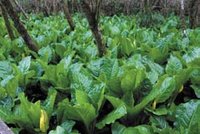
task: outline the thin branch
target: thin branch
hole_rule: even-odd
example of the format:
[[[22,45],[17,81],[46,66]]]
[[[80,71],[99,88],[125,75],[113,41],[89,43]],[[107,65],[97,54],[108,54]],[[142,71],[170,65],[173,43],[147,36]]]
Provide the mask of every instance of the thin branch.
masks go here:
[[[36,44],[32,39],[30,35],[28,33],[26,29],[20,20],[19,17],[13,7],[12,2],[11,4],[10,0],[1,0],[2,5],[4,6],[7,12],[14,23],[15,27],[22,37],[29,48],[30,49],[33,51],[37,52],[38,50],[38,48]]]
[[[28,17],[26,13],[22,7],[20,5],[17,0],[14,0],[15,5],[17,5],[21,12],[22,12],[26,19],[28,19]]]
[[[15,38],[13,31],[11,27],[10,20],[9,22],[9,17],[6,10],[4,6],[0,3],[0,6],[2,11],[2,15],[4,19],[5,25],[9,36],[11,40],[14,40]]]

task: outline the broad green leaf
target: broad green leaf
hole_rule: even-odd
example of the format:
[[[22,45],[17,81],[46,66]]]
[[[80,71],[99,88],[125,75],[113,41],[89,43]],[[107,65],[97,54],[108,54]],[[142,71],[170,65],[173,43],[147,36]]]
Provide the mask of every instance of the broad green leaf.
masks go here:
[[[107,81],[107,85],[109,89],[110,92],[115,94],[119,95],[123,93],[121,87],[121,80],[120,76],[115,76],[117,77],[114,77],[111,79]]]
[[[133,133],[138,134],[152,134],[152,133],[151,129],[147,126],[141,126],[143,125],[134,127],[127,128],[125,129],[122,134],[135,134]]]
[[[153,132],[151,128],[149,127],[151,126],[143,125],[142,125],[134,127],[127,127],[127,128],[122,125],[118,123],[116,123],[112,125],[112,134],[152,134]]]
[[[161,103],[166,101],[169,97],[171,97],[176,89],[176,82],[174,78],[172,77],[167,77],[162,83],[160,86],[158,90],[159,93],[160,91],[160,94],[156,96],[155,100],[157,103]]]
[[[121,89],[120,83],[121,79],[121,69],[120,69],[118,60],[114,59],[105,59],[102,66],[101,65],[100,72],[100,77],[103,77],[104,75],[105,80],[103,80],[107,85],[110,91],[115,93],[116,94],[120,94],[122,92]]]
[[[170,128],[168,123],[166,119],[164,118],[166,117],[160,116],[151,116],[150,119],[151,125],[156,127],[159,128],[163,129],[166,128]]]
[[[133,92],[139,87],[141,83],[144,79],[146,76],[145,71],[142,69],[134,69],[130,70],[127,70],[125,74],[123,76],[121,82],[121,86],[124,92],[130,91],[134,91]]]
[[[3,79],[12,74],[12,67],[11,64],[8,61],[0,61],[0,78],[2,78]],[[1,80],[1,79],[0,80]]]
[[[107,116],[103,118],[102,121],[101,121],[96,124],[97,128],[102,129],[104,127],[106,126],[104,125],[108,125],[115,122],[116,120],[121,118],[125,115],[127,114],[126,109],[127,108],[123,105],[120,106],[107,115],[105,115]]]
[[[126,64],[127,66],[127,64],[130,65],[134,66],[136,69],[143,69],[141,68],[145,69],[145,67],[143,63],[143,61],[145,58],[140,54],[135,54],[130,58],[129,58]]]
[[[66,47],[64,45],[60,44],[56,44],[55,46],[55,50],[56,54],[60,56],[62,58],[63,57],[66,50]]]
[[[114,34],[115,35],[119,34],[120,33],[120,29],[116,26],[112,26],[112,27],[109,26],[110,33]]]
[[[122,78],[121,85],[121,86],[124,92],[133,91],[135,87],[135,83],[136,79],[135,77],[136,73],[136,70],[130,70],[126,73],[125,74]]]
[[[158,73],[158,76],[162,75],[164,72],[164,70],[162,66],[156,63],[155,63],[148,59],[145,59],[145,63],[147,64],[149,69],[153,72],[154,72]]]
[[[91,60],[88,64],[87,67],[95,76],[99,76],[100,74],[100,69],[103,69],[102,65],[104,60],[105,59],[100,58],[102,59]],[[104,72],[103,70],[102,72]]]
[[[15,111],[14,114],[13,121],[14,119],[15,123],[22,127],[33,130],[35,128],[39,128],[40,116],[41,112],[41,108],[40,101],[38,101],[34,103],[29,102],[23,93],[22,92],[19,96],[20,102],[20,104]]]
[[[10,75],[6,77],[0,82],[2,83],[0,83],[2,87],[5,87],[9,82],[10,81],[15,77],[12,75]]]
[[[197,65],[198,66],[200,62],[199,63],[200,53],[200,48],[194,48],[190,50],[189,51],[189,52],[183,56],[183,58],[188,65],[191,63],[193,65]]]
[[[26,74],[28,71],[30,67],[31,63],[31,56],[29,56],[24,58],[19,62],[19,66],[18,66],[20,70],[23,74]]]
[[[155,84],[158,80],[161,75],[163,75],[164,71],[163,67],[158,64],[153,62],[150,60],[145,59],[145,63],[147,64],[147,72],[149,67],[149,71],[151,71],[147,73],[147,78],[152,82],[150,83]]]
[[[51,61],[53,57],[53,52],[51,48],[49,47],[51,46],[46,46],[48,47],[44,47],[39,50],[38,53],[41,57],[42,60],[47,63]]]
[[[104,100],[105,86],[103,85],[94,85],[93,90],[90,90],[90,92],[88,92],[88,95],[91,101],[91,102],[96,109],[98,111],[102,106],[102,104]]]
[[[103,64],[100,69],[101,73],[104,73],[105,74],[107,79],[109,80],[112,79],[112,78],[117,76],[120,70],[118,60],[116,59],[109,59],[107,58],[102,61],[104,62],[100,64]]]
[[[134,50],[133,44],[130,39],[125,37],[121,37],[119,41],[120,44],[119,45],[120,52],[124,55],[130,55]]]
[[[1,81],[0,85],[5,89],[6,89],[7,94],[12,97],[14,98],[17,94],[17,89],[19,85],[18,82],[19,81],[18,78],[13,76],[14,75],[9,75],[11,76],[7,76],[3,81]]]
[[[193,69],[192,70],[190,76],[190,77],[192,84],[194,84],[198,85],[200,81],[200,68],[195,68]]]
[[[8,123],[15,123],[13,120],[13,114],[10,108],[5,107],[1,106],[0,107],[0,119]]]
[[[194,91],[196,96],[198,97],[196,98],[200,98],[200,86],[198,85],[191,85],[191,87]]]
[[[81,90],[88,92],[92,89],[93,83],[92,75],[88,72],[86,71],[88,70],[82,69],[80,70],[72,70],[75,72],[71,72],[72,81],[71,84],[71,88],[74,90],[78,89]]]
[[[95,109],[99,110],[101,106],[104,99],[105,85],[106,84],[101,84],[98,82],[94,80],[93,80],[92,76],[87,70],[81,69],[80,71],[74,72],[73,71],[71,86],[73,92],[75,92],[75,96],[74,93],[72,99],[75,99],[79,103],[81,104],[87,102],[87,103],[91,103],[94,107]]]
[[[125,103],[121,100],[118,98],[111,96],[106,95],[105,97],[112,105],[116,110],[118,107],[118,106],[123,105],[125,105]]]
[[[165,59],[167,58],[169,49],[167,45],[165,44],[161,45],[160,45],[156,47],[152,48],[149,54],[150,57],[158,63],[162,63],[167,60]]]
[[[69,120],[68,120],[64,122],[60,125],[66,130],[67,130],[68,133],[71,133],[73,128],[75,124],[75,121]]]
[[[159,74],[157,72],[153,71],[152,71],[148,73],[147,74],[147,78],[152,82],[150,83],[155,84],[159,77]]]
[[[171,55],[170,60],[169,58],[168,63],[166,67],[166,72],[171,75],[175,75],[176,73],[181,71],[183,67],[181,62],[178,58]]]
[[[2,87],[0,87],[0,100],[6,97],[7,97],[7,93],[6,89],[5,89]]]
[[[112,134],[122,134],[123,132],[126,128],[126,127],[122,125],[117,122],[116,121],[113,125],[112,123]]]
[[[180,72],[175,75],[176,85],[176,89],[178,90],[182,89],[181,88],[189,79],[193,70],[193,68],[186,68],[188,69],[184,69]]]
[[[122,99],[125,104],[129,107],[133,107],[134,106],[134,102],[133,93],[129,91],[130,92],[126,92],[123,96]]]
[[[155,99],[158,98],[156,99],[160,102],[164,102],[162,101],[166,100],[169,96],[170,98],[171,92],[175,90],[174,83],[174,78],[168,77],[166,75],[160,78],[160,79],[155,85],[150,93],[145,97],[143,99],[139,104],[135,105],[135,107],[131,109],[130,110],[129,112],[130,116],[134,116],[141,112],[147,105]],[[169,81],[171,83],[166,83]],[[165,95],[164,93],[166,92],[167,94]]]
[[[172,127],[168,127],[163,129],[158,128],[154,128],[154,133],[165,134],[183,134],[186,132],[184,130],[178,131],[175,129],[170,128]]]
[[[200,131],[200,123],[199,119],[200,115],[200,106],[198,105],[191,118],[191,120],[188,127],[188,134],[198,134]]]
[[[68,59],[65,59],[61,60],[59,64],[55,65],[46,65],[44,62],[40,61],[39,61],[41,64],[44,70],[44,75],[39,79],[42,81],[46,82],[50,82],[54,87],[64,91],[68,91],[69,84],[68,75],[70,63],[70,59],[66,58]]]
[[[66,132],[66,131],[63,127],[59,126],[58,127],[57,125],[56,130],[52,130],[48,133],[51,134],[69,134],[67,133]]]
[[[146,109],[146,110],[154,114],[155,115],[159,116],[163,116],[168,114],[168,109],[166,108],[156,108],[155,110],[147,108]]]
[[[20,133],[22,130],[22,128],[10,128],[14,134],[20,134]]]
[[[188,102],[180,105],[178,106],[175,112],[175,116],[176,118],[175,123],[174,125],[179,128],[183,127],[183,128],[187,129],[185,128],[191,127],[193,120],[196,122],[195,119],[196,121],[195,116],[199,115],[199,109],[198,107],[200,106],[200,101],[198,100],[192,100]],[[197,111],[198,113],[196,113]],[[193,118],[194,116],[195,118]]]
[[[89,101],[89,99],[88,94],[84,91],[80,90],[76,90],[75,93],[76,91],[75,95],[77,104],[91,103]]]
[[[55,102],[57,94],[57,91],[56,90],[52,88],[53,89],[49,89],[48,96],[44,102],[43,105],[43,107],[47,113],[50,118],[51,116],[52,112],[53,114]]]
[[[96,116],[96,111],[94,107],[92,107],[94,106],[88,103],[86,103],[71,105],[67,100],[63,100],[65,101],[60,102],[58,106],[58,110],[59,116],[63,116],[58,118],[77,120],[78,121],[79,121],[83,122],[86,127],[89,127],[90,123],[95,119],[97,115]]]
[[[72,129],[75,124],[75,122],[73,121],[67,120],[69,121],[66,121],[59,126],[56,127],[56,130],[52,130],[48,133],[51,134],[80,134],[78,132],[72,131]]]

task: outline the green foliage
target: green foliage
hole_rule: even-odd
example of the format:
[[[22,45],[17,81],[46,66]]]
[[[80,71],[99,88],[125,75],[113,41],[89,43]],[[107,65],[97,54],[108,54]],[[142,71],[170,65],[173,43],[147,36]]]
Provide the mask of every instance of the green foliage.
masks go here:
[[[112,134],[131,134],[135,133],[140,134],[152,134],[153,132],[150,127],[150,126],[141,125],[141,126],[134,127],[130,127],[126,128],[126,127],[122,125],[117,122],[116,123],[112,125]]]
[[[58,112],[60,117],[61,115],[63,122],[66,119],[72,119],[74,120],[83,122],[86,127],[88,128],[90,124],[96,117],[96,113],[95,109],[92,105],[87,102],[84,102],[78,103],[72,106],[67,100],[65,100],[61,102],[60,103],[58,107]],[[63,115],[61,114],[62,112],[63,114]]]
[[[63,14],[59,16],[53,16],[42,18],[41,16],[30,14],[30,21],[24,21],[27,28],[32,37],[36,40],[40,49],[38,53],[34,53],[27,48],[21,37],[20,37],[11,42],[8,38],[3,21],[0,17],[0,28],[3,29],[0,34],[0,118],[7,123],[11,125],[14,132],[18,133],[22,132],[38,134],[42,133],[57,134],[70,134],[85,133],[89,134],[98,133],[129,134],[170,134],[195,134],[200,132],[199,118],[200,110],[199,104],[200,92],[200,46],[199,41],[200,33],[199,29],[187,29],[187,37],[182,37],[182,32],[178,27],[179,21],[175,15],[168,18],[164,18],[157,14],[153,16],[144,16],[143,20],[137,20],[138,16],[124,16],[102,17],[100,20],[100,27],[103,34],[103,39],[107,46],[107,53],[104,57],[99,58],[93,37],[86,20],[78,14],[74,16],[76,27],[71,33]],[[149,23],[150,28],[140,26]],[[155,20],[155,23],[150,23],[150,20]]]
[[[192,100],[188,102],[177,107],[175,113],[176,120],[175,123],[175,127],[176,125],[179,129],[179,130],[184,128],[187,133],[191,134],[195,134],[199,132],[199,128],[200,122],[198,121],[199,111],[200,113],[199,108],[200,108],[199,105],[199,101],[197,100]]]

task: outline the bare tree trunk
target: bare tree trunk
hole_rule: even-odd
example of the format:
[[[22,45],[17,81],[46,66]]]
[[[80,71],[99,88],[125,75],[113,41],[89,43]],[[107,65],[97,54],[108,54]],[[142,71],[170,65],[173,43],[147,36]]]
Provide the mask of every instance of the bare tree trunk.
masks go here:
[[[131,0],[126,0],[124,4],[124,11],[127,15],[130,14],[131,5],[133,1]]]
[[[43,12],[46,17],[49,17],[49,8],[50,8],[48,4],[48,2],[49,1],[45,0],[43,2]]]
[[[72,0],[72,8],[73,6],[72,11],[78,10],[76,11],[79,12],[80,12],[80,6],[77,2],[77,0]]]
[[[35,9],[35,13],[36,13],[40,12],[43,6],[41,0],[35,0],[33,1]]]
[[[159,0],[155,0],[153,4],[152,5],[152,9],[154,10],[158,10],[159,12],[162,8],[161,5],[161,1]]]
[[[140,8],[142,11],[143,13],[145,10],[145,0],[141,0],[140,4]]]
[[[199,19],[200,13],[200,9],[199,11],[200,5],[200,0],[191,0],[190,3],[189,7],[190,11],[189,10],[190,14],[190,27],[193,28],[198,27],[196,26],[200,25],[200,17]]]
[[[17,0],[14,0],[14,2],[23,14],[26,19],[28,19],[28,17],[24,10],[20,5]]]
[[[75,27],[75,25],[72,18],[70,13],[69,10],[67,1],[63,0],[61,1],[63,4],[63,8],[65,16],[71,29],[71,31],[74,31]]]
[[[37,52],[38,50],[37,46],[36,45],[28,33],[24,26],[21,22],[16,12],[16,10],[15,12],[13,6],[10,1],[11,0],[1,0],[2,5],[4,6],[7,12],[11,18],[14,23],[15,26],[17,30],[21,35],[25,42],[29,48],[30,49],[33,51]]]
[[[40,11],[40,0],[34,0],[36,8],[36,13]]]
[[[8,15],[6,11],[5,7],[3,7],[3,6],[0,2],[0,6],[2,11],[2,15],[4,19],[5,23],[5,25],[7,29],[8,34],[11,40],[14,40],[15,39],[13,31],[10,23]]]
[[[169,1],[165,0],[164,0],[163,4],[164,2],[163,7],[164,7],[163,10],[165,16],[167,16],[168,12],[168,2]]]
[[[97,9],[96,11],[92,11],[92,10],[89,4],[83,0],[81,3],[81,4],[83,11],[84,12],[89,23],[90,28],[96,41],[96,42],[98,49],[100,58],[101,57],[106,53],[106,49],[105,45],[102,40],[102,35],[98,27],[98,21],[96,17],[97,13]]]
[[[52,2],[52,12],[55,13],[55,11],[56,1],[54,0],[50,1]]]
[[[181,9],[180,10],[181,24],[182,22],[181,26],[184,32],[185,28],[186,30],[185,21],[185,6],[184,5],[185,1],[184,0],[180,0]]]

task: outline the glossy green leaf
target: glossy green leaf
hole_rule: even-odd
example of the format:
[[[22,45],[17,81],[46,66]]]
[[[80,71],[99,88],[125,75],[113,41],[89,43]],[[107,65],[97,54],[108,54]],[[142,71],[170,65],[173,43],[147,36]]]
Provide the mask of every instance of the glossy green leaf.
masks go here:
[[[51,61],[53,57],[53,53],[51,48],[49,47],[51,46],[46,46],[48,47],[44,47],[39,50],[39,52],[38,52],[41,57],[41,58],[43,61],[48,63],[49,61],[50,63],[50,59]]]
[[[106,95],[105,97],[112,105],[115,109],[119,106],[122,105],[124,105],[124,102],[120,99],[112,96],[108,96]]]
[[[181,72],[181,71],[183,67],[181,62],[178,58],[171,55],[170,60],[169,58],[168,63],[166,67],[166,71],[168,74],[173,75],[177,73],[177,72]]]
[[[195,94],[199,99],[200,97],[200,86],[198,85],[191,85],[191,86],[193,89],[195,93]]]
[[[139,125],[141,126],[131,127],[127,127],[127,128],[122,125],[118,123],[114,123],[116,124],[113,124],[112,129],[112,133],[115,134],[152,134],[153,132],[150,127],[151,126]]]
[[[106,125],[108,125],[115,122],[116,120],[121,118],[125,115],[127,114],[126,109],[127,108],[123,105],[120,106],[107,115],[105,115],[107,116],[103,118],[102,121],[101,121],[96,124],[97,128],[101,129]]]
[[[95,119],[97,115],[96,116],[96,111],[94,107],[92,107],[94,106],[88,103],[86,103],[71,105],[67,100],[63,100],[65,101],[60,102],[58,108],[58,110],[59,116],[63,116],[60,118],[63,118],[75,120],[83,122],[86,127],[89,127],[90,123]]]
[[[7,61],[0,61],[0,78],[2,78],[3,79],[12,74],[12,68],[11,64]]]
[[[72,129],[75,124],[75,122],[70,120],[63,122],[61,125],[56,127],[56,130],[52,130],[48,133],[51,134],[75,134],[75,132],[72,132]]]
[[[180,105],[178,106],[175,112],[175,118],[176,116],[175,125],[176,126],[179,128],[183,127],[184,128],[188,128],[193,121],[194,120],[196,122],[195,120],[197,119],[193,118],[194,117],[197,115],[198,117],[199,113],[199,112],[198,108],[199,109],[198,107],[200,106],[200,101],[198,100],[192,100],[188,102]],[[196,113],[197,111],[198,113]]]
[[[56,90],[52,88],[53,89],[49,89],[48,96],[44,102],[43,105],[44,110],[46,111],[49,117],[51,117],[52,112],[53,114],[54,108],[54,107],[57,95],[57,91]]]
[[[188,134],[198,134],[200,131],[200,123],[199,119],[200,113],[200,107],[198,104],[198,106],[193,114],[190,122],[188,128]]]
[[[28,129],[34,130],[32,129],[37,128],[39,128],[40,117],[41,109],[40,101],[38,101],[34,103],[29,102],[23,93],[19,95],[20,103],[21,103],[17,108],[14,113],[14,115],[13,119],[15,122],[17,124],[22,127],[22,126]]]
[[[25,74],[26,73],[27,73],[30,67],[31,63],[31,57],[29,56],[24,58],[19,62],[19,66],[18,66],[21,72]]]
[[[48,133],[51,134],[67,134],[64,128],[60,126],[58,126],[57,125],[56,130],[52,130]]]
[[[159,93],[160,91],[160,94],[156,96],[155,100],[158,104],[160,101],[160,103],[164,102],[170,97],[171,97],[176,89],[176,82],[174,78],[172,77],[167,77],[162,83],[159,88],[158,91]]]
[[[200,48],[195,48],[191,49],[188,53],[183,56],[183,58],[185,61],[185,62],[189,64],[189,63],[193,63],[195,65],[199,65],[200,52]]]
[[[141,83],[144,79],[146,75],[144,70],[142,69],[133,69],[131,70],[127,70],[123,77],[122,76],[121,86],[124,92],[130,91],[134,91],[133,92],[139,87]]]
[[[74,91],[77,93],[75,93],[77,105],[78,104],[90,103],[90,101],[88,95],[85,91],[79,90]]]

